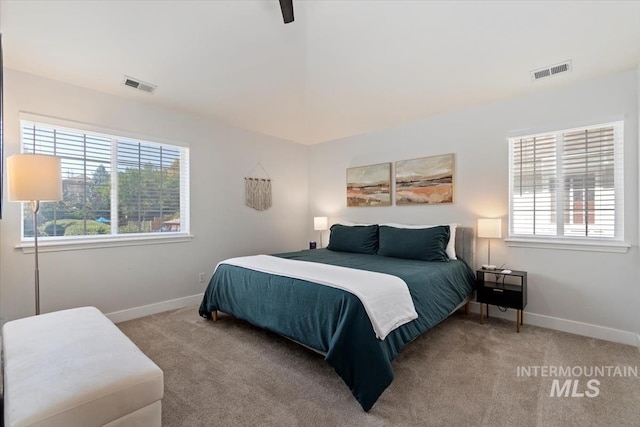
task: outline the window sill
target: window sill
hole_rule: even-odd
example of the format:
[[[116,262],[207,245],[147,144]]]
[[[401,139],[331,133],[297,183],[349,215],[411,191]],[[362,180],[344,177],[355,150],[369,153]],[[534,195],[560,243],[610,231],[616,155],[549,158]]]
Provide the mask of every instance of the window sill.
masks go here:
[[[565,240],[543,239],[511,238],[504,240],[509,247],[521,247],[547,249],[581,251],[614,253],[627,253],[631,245],[627,243],[618,241],[585,241]]]
[[[155,233],[151,235],[140,235],[121,237],[116,237],[108,236],[99,238],[95,237],[59,240],[38,240],[38,247],[39,253],[49,252],[112,248],[113,247],[148,245],[189,242],[193,239],[193,235],[182,233],[172,233],[168,235],[164,233]],[[30,254],[35,252],[33,242],[23,242],[15,246],[16,249],[22,249],[23,253]]]

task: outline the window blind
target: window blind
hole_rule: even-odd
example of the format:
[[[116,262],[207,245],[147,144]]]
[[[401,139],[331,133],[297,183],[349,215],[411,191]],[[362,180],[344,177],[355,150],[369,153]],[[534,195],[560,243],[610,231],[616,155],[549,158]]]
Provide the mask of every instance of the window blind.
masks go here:
[[[114,236],[136,233],[171,232],[188,232],[188,148],[145,141],[138,141],[111,135],[94,133],[31,122],[21,121],[23,152],[57,156],[61,158],[62,171],[63,201],[55,203],[43,203],[39,212],[40,235],[47,237],[61,237],[105,235]],[[23,211],[23,238],[33,237],[31,210],[26,205]]]
[[[556,211],[556,162],[557,144],[555,135],[544,135],[537,137],[530,137],[520,138],[512,142],[513,157],[512,218],[512,227],[515,233],[529,235],[554,235],[558,232],[555,219]]]
[[[530,236],[605,239],[623,240],[623,122],[618,122],[583,128],[566,130],[540,135],[510,138],[510,235],[515,236]]]

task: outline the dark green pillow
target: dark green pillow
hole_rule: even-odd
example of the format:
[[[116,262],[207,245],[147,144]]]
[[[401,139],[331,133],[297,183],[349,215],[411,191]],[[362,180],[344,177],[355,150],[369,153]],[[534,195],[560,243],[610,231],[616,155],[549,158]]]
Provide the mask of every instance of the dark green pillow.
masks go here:
[[[394,228],[396,227],[382,226],[379,227],[379,248],[378,255],[400,258],[428,261],[448,261],[449,258],[446,252],[446,248],[449,240],[450,230],[448,225],[421,229]]]
[[[378,249],[378,225],[360,226],[347,226],[339,224],[334,224],[330,229],[330,240],[327,249],[336,251],[349,252],[368,254],[376,254]]]

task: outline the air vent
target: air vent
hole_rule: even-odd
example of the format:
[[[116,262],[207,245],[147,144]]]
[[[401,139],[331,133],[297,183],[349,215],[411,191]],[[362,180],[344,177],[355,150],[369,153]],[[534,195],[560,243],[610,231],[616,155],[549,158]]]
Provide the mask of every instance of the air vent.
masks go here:
[[[534,81],[554,76],[563,73],[568,72],[572,70],[572,64],[571,60],[567,60],[567,61],[547,67],[536,70],[531,71],[531,75],[532,81]]]
[[[145,92],[150,93],[154,93],[157,88],[157,85],[141,81],[142,80],[136,79],[128,76],[124,76],[123,85]]]

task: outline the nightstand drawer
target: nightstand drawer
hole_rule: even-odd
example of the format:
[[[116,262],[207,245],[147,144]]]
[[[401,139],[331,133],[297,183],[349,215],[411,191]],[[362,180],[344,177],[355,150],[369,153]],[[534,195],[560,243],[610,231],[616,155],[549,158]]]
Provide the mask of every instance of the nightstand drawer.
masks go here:
[[[477,302],[523,310],[525,303],[523,300],[523,293],[521,288],[513,289],[512,286],[507,287],[503,285],[484,282],[484,286],[477,287]]]

